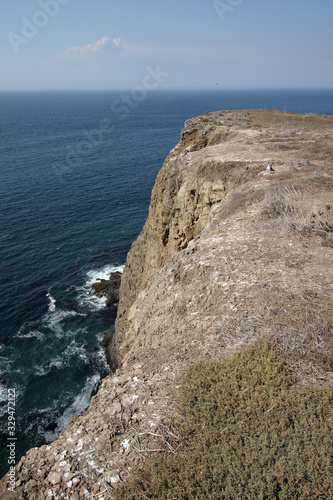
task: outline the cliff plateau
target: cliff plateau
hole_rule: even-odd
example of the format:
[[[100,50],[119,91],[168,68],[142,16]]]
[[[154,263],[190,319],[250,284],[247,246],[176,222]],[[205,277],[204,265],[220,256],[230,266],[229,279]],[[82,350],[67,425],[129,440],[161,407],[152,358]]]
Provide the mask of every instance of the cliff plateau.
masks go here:
[[[142,458],[167,447],[168,421],[175,412],[182,373],[187,365],[199,360],[223,358],[263,336],[273,339],[285,353],[301,384],[333,385],[332,327],[333,177],[333,117],[262,110],[237,110],[211,113],[186,121],[179,143],[170,153],[157,177],[145,226],[129,252],[122,278],[115,330],[109,336],[106,348],[108,357],[115,374],[104,379],[87,412],[72,418],[68,427],[53,443],[29,451],[17,465],[15,494],[7,490],[7,476],[1,481],[0,498],[59,499],[112,498],[112,490]]]

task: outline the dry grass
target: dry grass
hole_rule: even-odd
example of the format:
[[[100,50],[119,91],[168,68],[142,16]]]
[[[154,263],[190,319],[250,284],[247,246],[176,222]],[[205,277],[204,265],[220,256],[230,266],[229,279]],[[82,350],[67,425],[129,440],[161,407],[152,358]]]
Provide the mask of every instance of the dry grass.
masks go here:
[[[285,217],[295,213],[297,209],[297,205],[302,201],[304,197],[300,190],[291,185],[289,187],[288,185],[277,189],[274,191],[269,191],[266,195],[263,201],[262,211],[262,215],[267,218],[274,218],[282,216]]]
[[[266,194],[262,207],[262,215],[266,218],[272,218],[281,217],[286,224],[293,229],[303,234],[307,234],[318,235],[329,239],[333,237],[333,204],[312,203],[308,201],[303,193],[292,185],[288,185]]]
[[[299,208],[290,213],[285,216],[286,223],[292,228],[302,233],[311,233],[330,238],[333,237],[333,214],[332,205],[329,204],[325,205],[315,205],[311,208]]]
[[[332,383],[333,360],[333,297],[319,285],[310,290],[297,287],[290,289],[275,286],[273,283],[265,292],[261,310],[258,315],[258,326],[262,321],[262,329],[266,324],[267,330],[263,334],[268,336],[275,345],[284,353],[289,364],[296,373],[298,382],[302,384],[313,383],[321,385],[326,382]],[[258,289],[257,293],[262,297],[263,292]],[[257,327],[258,333],[261,328]]]
[[[149,456],[152,454],[168,452],[175,455],[177,453],[181,439],[180,433],[175,424],[166,419],[160,423],[159,427],[154,429],[148,428],[142,432],[136,435],[135,440],[131,445],[136,453]]]
[[[304,377],[304,371],[316,369],[327,371],[333,371],[333,326],[331,320],[325,315],[317,314],[311,318],[307,319],[297,328],[291,326],[287,326],[272,334],[271,338],[285,354],[287,358],[298,374],[301,381]],[[325,379],[325,375],[321,378]]]

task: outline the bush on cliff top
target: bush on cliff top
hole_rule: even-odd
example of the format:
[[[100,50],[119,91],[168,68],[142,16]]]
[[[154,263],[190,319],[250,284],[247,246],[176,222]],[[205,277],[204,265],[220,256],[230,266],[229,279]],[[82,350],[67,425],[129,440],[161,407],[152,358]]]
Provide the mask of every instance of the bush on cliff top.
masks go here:
[[[247,348],[221,363],[217,362],[201,363],[194,365],[187,370],[183,382],[183,415],[181,421],[182,444],[176,455],[166,455],[160,459],[148,460],[135,472],[130,480],[115,491],[115,499],[138,500],[145,499],[176,500],[185,499],[326,499],[333,498],[333,462],[332,458],[333,440],[333,391],[329,388],[322,389],[296,386],[282,356],[268,343],[260,342]]]

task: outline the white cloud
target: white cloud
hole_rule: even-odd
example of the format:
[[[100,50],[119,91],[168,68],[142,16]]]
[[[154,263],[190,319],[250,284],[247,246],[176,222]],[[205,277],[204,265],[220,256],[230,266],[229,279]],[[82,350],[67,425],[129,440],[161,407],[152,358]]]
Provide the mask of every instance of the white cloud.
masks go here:
[[[111,42],[118,47],[121,42],[121,38],[115,38],[112,40],[106,36],[101,38],[101,39],[94,43],[89,44],[82,47],[78,46],[74,47],[74,46],[68,48],[65,53],[66,55],[75,56],[79,56],[89,54],[94,54],[102,52],[105,47]]]
[[[112,41],[117,47],[120,46],[121,42],[121,38],[114,38]]]

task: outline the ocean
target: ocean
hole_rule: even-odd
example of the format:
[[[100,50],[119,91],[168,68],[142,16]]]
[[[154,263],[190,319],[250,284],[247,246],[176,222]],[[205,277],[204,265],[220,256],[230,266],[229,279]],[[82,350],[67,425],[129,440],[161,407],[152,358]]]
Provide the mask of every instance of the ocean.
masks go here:
[[[86,409],[102,378],[109,373],[100,342],[114,322],[114,312],[105,308],[105,301],[94,296],[91,284],[117,270],[122,270],[131,244],[141,230],[147,216],[152,187],[165,158],[178,141],[185,120],[196,115],[221,109],[264,108],[306,113],[333,114],[333,90],[227,91],[217,89],[213,91],[155,91],[135,100],[130,92],[86,92],[0,93],[0,341],[0,474],[8,471],[8,390],[16,390],[15,423],[16,461],[30,448],[52,441],[67,425],[71,416]],[[119,100],[127,103],[120,107]]]

